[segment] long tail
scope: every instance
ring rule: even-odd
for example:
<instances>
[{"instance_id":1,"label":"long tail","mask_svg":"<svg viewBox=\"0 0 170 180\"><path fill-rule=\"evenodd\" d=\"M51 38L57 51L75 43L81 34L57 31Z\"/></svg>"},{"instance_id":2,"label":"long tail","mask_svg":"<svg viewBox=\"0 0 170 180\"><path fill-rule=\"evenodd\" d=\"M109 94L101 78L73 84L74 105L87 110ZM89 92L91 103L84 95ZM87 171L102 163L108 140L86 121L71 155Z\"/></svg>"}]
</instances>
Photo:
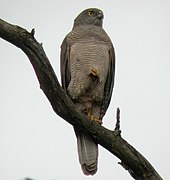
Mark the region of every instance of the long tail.
<instances>
[{"instance_id":1,"label":"long tail","mask_svg":"<svg viewBox=\"0 0 170 180\"><path fill-rule=\"evenodd\" d=\"M87 136L76 130L75 130L77 138L78 153L79 159L80 165L81 163L82 170L85 175L93 175L97 172L98 154L98 145L94 142L93 142L91 138Z\"/></svg>"}]
</instances>

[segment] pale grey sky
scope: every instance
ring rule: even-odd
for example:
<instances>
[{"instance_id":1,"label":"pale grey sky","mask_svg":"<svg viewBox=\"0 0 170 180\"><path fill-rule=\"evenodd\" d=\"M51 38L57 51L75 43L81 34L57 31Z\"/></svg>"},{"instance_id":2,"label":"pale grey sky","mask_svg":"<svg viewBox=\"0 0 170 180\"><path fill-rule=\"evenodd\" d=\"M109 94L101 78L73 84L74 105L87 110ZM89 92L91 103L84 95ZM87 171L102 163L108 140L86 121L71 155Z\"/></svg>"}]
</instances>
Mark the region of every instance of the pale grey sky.
<instances>
[{"instance_id":1,"label":"pale grey sky","mask_svg":"<svg viewBox=\"0 0 170 180\"><path fill-rule=\"evenodd\" d=\"M83 10L88 7L96 7L102 9L105 15L104 22L104 28L109 35L115 47L116 55L116 82L113 97L108 111L104 119L104 126L110 129L114 129L116 108L120 106L121 112L121 124L122 136L141 153L146 157L164 179L169 179L170 163L170 135L169 131L170 123L170 1L166 0L145 0L141 1L133 0L107 0L103 1L99 0L90 0L82 1L76 0L48 1L32 0L28 1L18 0L14 1L6 0L0 2L0 8L1 18L11 23L19 25L30 31L34 27L36 31L35 37L38 41L42 42L45 50L59 79L60 79L59 64L60 44L67 33L71 30L74 18ZM64 121L54 113L47 99L39 87L38 81L32 67L24 53L19 49L12 45L0 39L0 80L1 84L0 103L0 180L20 180L25 177L31 177L37 180L57 180L76 179L80 180L91 179L95 180L112 179L128 180L132 179L126 171L118 164L119 160L100 146L99 163L99 169L96 175L91 177L87 177L83 175L78 161L77 153L76 140L73 129L68 123Z\"/></svg>"}]
</instances>

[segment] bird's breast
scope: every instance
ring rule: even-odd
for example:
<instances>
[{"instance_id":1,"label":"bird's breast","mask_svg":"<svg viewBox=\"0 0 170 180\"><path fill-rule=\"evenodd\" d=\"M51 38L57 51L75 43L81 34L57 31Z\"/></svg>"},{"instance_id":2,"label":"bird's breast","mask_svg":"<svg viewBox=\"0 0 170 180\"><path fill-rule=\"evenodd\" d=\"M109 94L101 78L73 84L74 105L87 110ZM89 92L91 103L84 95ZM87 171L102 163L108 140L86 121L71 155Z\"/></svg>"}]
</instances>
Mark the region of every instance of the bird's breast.
<instances>
[{"instance_id":1,"label":"bird's breast","mask_svg":"<svg viewBox=\"0 0 170 180\"><path fill-rule=\"evenodd\" d=\"M103 76L107 76L107 72L109 63L109 55L107 47L105 45L93 43L94 42L90 43L86 42L88 43L77 43L71 46L70 57L70 65L71 71L79 71L80 75L82 73L87 75L89 70L91 70L91 68L95 68L99 70L101 75Z\"/></svg>"},{"instance_id":2,"label":"bird's breast","mask_svg":"<svg viewBox=\"0 0 170 180\"><path fill-rule=\"evenodd\" d=\"M83 42L75 43L75 44L71 46L69 63L71 76L71 81L69 85L69 90L72 94L76 94L75 97L80 95L85 94L88 92L92 93L94 97L91 98L96 98L100 99L102 97L107 76L108 72L109 64L109 55L107 46L103 44L93 42L89 42L87 41L82 43Z\"/></svg>"}]
</instances>

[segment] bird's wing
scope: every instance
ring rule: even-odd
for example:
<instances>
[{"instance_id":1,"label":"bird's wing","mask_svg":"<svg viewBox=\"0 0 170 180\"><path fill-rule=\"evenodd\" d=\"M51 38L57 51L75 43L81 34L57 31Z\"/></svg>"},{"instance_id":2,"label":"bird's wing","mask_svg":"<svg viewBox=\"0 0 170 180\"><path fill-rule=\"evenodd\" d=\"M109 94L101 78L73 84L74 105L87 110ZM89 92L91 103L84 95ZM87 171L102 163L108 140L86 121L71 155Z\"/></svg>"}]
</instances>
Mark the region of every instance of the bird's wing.
<instances>
[{"instance_id":1,"label":"bird's wing","mask_svg":"<svg viewBox=\"0 0 170 180\"><path fill-rule=\"evenodd\" d=\"M69 65L69 59L70 47L67 42L67 39L65 38L62 43L61 48L60 63L61 80L62 86L65 91L66 91L71 78L70 74Z\"/></svg>"},{"instance_id":2,"label":"bird's wing","mask_svg":"<svg viewBox=\"0 0 170 180\"><path fill-rule=\"evenodd\" d=\"M107 110L110 103L111 98L114 84L115 68L115 54L113 46L112 47L109 51L109 69L106 82L105 85L104 92L104 96L102 102L101 116L102 118L105 114Z\"/></svg>"}]
</instances>

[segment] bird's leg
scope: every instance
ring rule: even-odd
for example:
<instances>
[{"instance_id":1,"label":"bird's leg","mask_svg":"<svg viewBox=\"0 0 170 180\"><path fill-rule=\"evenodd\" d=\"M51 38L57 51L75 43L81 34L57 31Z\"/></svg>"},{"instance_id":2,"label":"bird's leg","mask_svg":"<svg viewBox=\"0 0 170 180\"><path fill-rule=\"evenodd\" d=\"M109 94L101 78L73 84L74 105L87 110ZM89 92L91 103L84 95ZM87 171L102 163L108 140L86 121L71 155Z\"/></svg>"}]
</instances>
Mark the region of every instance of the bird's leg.
<instances>
[{"instance_id":1,"label":"bird's leg","mask_svg":"<svg viewBox=\"0 0 170 180\"><path fill-rule=\"evenodd\" d=\"M89 117L90 117L92 112L91 108L86 108L82 111Z\"/></svg>"}]
</instances>

